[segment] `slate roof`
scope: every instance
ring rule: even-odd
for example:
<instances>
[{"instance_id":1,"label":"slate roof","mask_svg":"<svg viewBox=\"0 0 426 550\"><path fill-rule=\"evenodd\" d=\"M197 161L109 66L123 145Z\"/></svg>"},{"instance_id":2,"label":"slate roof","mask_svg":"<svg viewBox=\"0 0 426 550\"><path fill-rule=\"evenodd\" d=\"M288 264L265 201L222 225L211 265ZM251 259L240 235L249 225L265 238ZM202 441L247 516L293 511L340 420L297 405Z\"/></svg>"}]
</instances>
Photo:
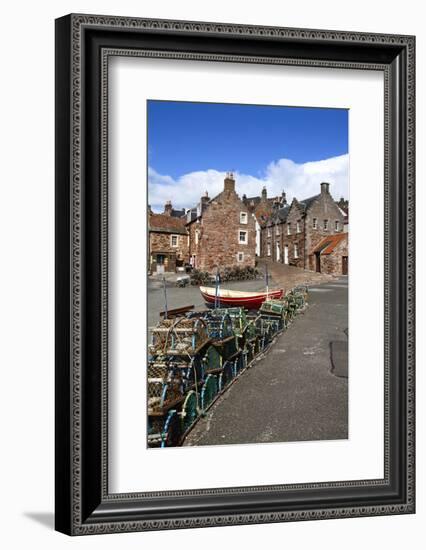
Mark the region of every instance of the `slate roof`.
<instances>
[{"instance_id":1,"label":"slate roof","mask_svg":"<svg viewBox=\"0 0 426 550\"><path fill-rule=\"evenodd\" d=\"M151 214L148 219L148 226L150 231L167 233L180 234L187 234L185 226L185 219L163 214Z\"/></svg>"},{"instance_id":2,"label":"slate roof","mask_svg":"<svg viewBox=\"0 0 426 550\"><path fill-rule=\"evenodd\" d=\"M328 236L321 240L319 244L313 249L312 253L316 253L319 252L324 255L325 254L327 255L332 253L337 246L344 240L348 238L348 233L340 233Z\"/></svg>"},{"instance_id":3,"label":"slate roof","mask_svg":"<svg viewBox=\"0 0 426 550\"><path fill-rule=\"evenodd\" d=\"M273 226L278 223L282 223L286 221L290 207L291 206L287 204L282 207L274 211L272 215L269 219L267 225L269 226Z\"/></svg>"},{"instance_id":4,"label":"slate roof","mask_svg":"<svg viewBox=\"0 0 426 550\"><path fill-rule=\"evenodd\" d=\"M317 195L298 201L303 210L305 211L311 206L314 201L320 197L320 194L317 194Z\"/></svg>"},{"instance_id":5,"label":"slate roof","mask_svg":"<svg viewBox=\"0 0 426 550\"><path fill-rule=\"evenodd\" d=\"M186 212L184 208L178 210L173 208L170 214L172 217L176 217L179 218L185 216Z\"/></svg>"}]
</instances>

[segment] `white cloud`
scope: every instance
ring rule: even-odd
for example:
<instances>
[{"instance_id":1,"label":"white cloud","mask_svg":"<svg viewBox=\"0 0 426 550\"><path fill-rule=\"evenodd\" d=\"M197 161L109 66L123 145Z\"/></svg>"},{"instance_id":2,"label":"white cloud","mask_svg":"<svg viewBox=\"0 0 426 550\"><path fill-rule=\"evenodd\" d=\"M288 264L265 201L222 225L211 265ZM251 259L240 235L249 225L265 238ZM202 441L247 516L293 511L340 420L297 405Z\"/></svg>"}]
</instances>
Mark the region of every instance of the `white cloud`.
<instances>
[{"instance_id":1,"label":"white cloud","mask_svg":"<svg viewBox=\"0 0 426 550\"><path fill-rule=\"evenodd\" d=\"M258 177L243 173L235 172L236 190L240 195L255 196L260 195L262 188L266 186L269 197L278 196L284 189L290 202L294 196L300 200L319 193L321 181L326 181L330 183L330 191L336 200L342 196L348 199L349 181L349 155L343 155L319 161L298 164L288 159L280 159L269 164L266 169L264 176ZM213 169L188 173L176 179L168 175L159 174L151 166L148 171L149 202L154 210L160 211L167 200L171 200L175 207L186 207L195 206L203 194L208 191L210 197L217 195L223 188L225 173Z\"/></svg>"}]
</instances>

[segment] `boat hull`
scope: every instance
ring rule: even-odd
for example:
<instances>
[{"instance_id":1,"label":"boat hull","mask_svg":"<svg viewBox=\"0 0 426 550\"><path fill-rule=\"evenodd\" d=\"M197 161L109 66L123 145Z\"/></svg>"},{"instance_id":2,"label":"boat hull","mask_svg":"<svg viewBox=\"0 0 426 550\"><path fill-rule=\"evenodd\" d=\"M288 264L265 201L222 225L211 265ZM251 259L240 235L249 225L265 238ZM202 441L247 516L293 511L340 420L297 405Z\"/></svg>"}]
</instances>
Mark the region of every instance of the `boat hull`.
<instances>
[{"instance_id":1,"label":"boat hull","mask_svg":"<svg viewBox=\"0 0 426 550\"><path fill-rule=\"evenodd\" d=\"M218 298L220 307L242 307L248 309L259 309L264 301L272 299L280 299L283 294L283 289L273 290L267 293L247 293L247 296L225 296L220 294ZM199 288L204 300L208 304L215 304L215 296L214 289L212 293L201 288Z\"/></svg>"}]
</instances>

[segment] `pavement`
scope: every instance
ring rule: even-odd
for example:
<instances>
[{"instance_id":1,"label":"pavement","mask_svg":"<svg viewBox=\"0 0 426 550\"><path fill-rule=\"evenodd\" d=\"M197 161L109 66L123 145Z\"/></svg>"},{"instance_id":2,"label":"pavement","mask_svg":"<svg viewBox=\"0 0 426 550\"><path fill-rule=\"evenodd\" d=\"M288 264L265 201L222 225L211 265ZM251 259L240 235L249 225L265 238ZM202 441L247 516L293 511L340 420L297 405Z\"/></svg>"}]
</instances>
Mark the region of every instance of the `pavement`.
<instances>
[{"instance_id":1,"label":"pavement","mask_svg":"<svg viewBox=\"0 0 426 550\"><path fill-rule=\"evenodd\" d=\"M348 277L342 277L320 285L312 285L309 290L309 306L305 312L297 317L290 327L276 339L265 355L254 363L215 403L204 418L197 423L186 439L185 445L209 445L346 439L348 435L347 331L348 325Z\"/></svg>"}]
</instances>

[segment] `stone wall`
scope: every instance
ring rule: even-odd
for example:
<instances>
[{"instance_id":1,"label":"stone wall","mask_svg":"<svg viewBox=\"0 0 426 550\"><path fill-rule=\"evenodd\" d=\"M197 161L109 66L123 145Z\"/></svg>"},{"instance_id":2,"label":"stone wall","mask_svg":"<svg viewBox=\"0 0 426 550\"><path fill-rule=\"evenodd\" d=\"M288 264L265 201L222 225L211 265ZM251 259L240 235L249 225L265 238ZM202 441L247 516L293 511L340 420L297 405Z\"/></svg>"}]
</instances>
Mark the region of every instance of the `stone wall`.
<instances>
[{"instance_id":1,"label":"stone wall","mask_svg":"<svg viewBox=\"0 0 426 550\"><path fill-rule=\"evenodd\" d=\"M339 243L336 247L330 254L325 255L321 255L321 272L336 275L342 275L343 267L343 257L348 257L348 240L346 239Z\"/></svg>"},{"instance_id":2,"label":"stone wall","mask_svg":"<svg viewBox=\"0 0 426 550\"><path fill-rule=\"evenodd\" d=\"M248 209L239 198L232 186L232 181L227 180L224 191L215 198L211 200L200 219L189 224L190 240L190 255L196 254L195 267L200 270L214 272L218 267L221 269L238 265L242 267L255 266L256 235L255 230L255 221ZM239 231L247 231L247 244L240 242ZM247 224L240 224L240 216L242 212L246 213ZM239 252L243 255L242 259L238 259ZM195 236L198 231L198 245Z\"/></svg>"},{"instance_id":3,"label":"stone wall","mask_svg":"<svg viewBox=\"0 0 426 550\"><path fill-rule=\"evenodd\" d=\"M285 264L285 249L288 248L288 264L300 268L304 268L305 256L305 240L304 221L303 210L298 206L297 201L293 201L286 220L281 226L281 231L282 237L281 242L282 256L281 261ZM295 250L295 246L297 246L297 251Z\"/></svg>"},{"instance_id":4,"label":"stone wall","mask_svg":"<svg viewBox=\"0 0 426 550\"><path fill-rule=\"evenodd\" d=\"M279 224L279 232L277 236L276 227L263 227L261 233L262 252L264 257L268 257L274 261L285 263L285 247L288 246L288 261L289 265L307 269L315 270L315 263L312 257L312 251L324 237L344 232L344 217L329 191L328 184L324 183L321 187L321 192L316 200L312 202L305 211L295 199L290 208L286 221ZM271 255L267 256L268 245L270 245ZM295 254L294 244L297 244L297 258ZM277 253L277 241L279 245L279 257ZM288 235L288 224L290 224L290 235ZM323 224L327 219L327 229ZM298 222L300 231L296 231ZM337 232L335 225L336 221L338 225ZM316 220L316 227L313 221ZM267 235L270 229L270 236Z\"/></svg>"},{"instance_id":5,"label":"stone wall","mask_svg":"<svg viewBox=\"0 0 426 550\"><path fill-rule=\"evenodd\" d=\"M165 271L175 271L177 265L185 263L189 261L189 239L188 235L174 233L164 232L150 231L150 255L149 262L151 271L155 271L157 266L157 254L163 254L166 256L165 267ZM177 236L177 247L172 246L172 235Z\"/></svg>"},{"instance_id":6,"label":"stone wall","mask_svg":"<svg viewBox=\"0 0 426 550\"><path fill-rule=\"evenodd\" d=\"M305 252L308 256L319 243L323 238L338 233L344 232L344 216L336 204L333 198L329 192L322 192L318 200L313 203L306 213L305 224L306 231ZM328 226L326 230L324 227L324 221L328 220ZM314 227L314 218L318 224L316 230ZM335 230L335 223L338 222L338 231Z\"/></svg>"}]
</instances>

